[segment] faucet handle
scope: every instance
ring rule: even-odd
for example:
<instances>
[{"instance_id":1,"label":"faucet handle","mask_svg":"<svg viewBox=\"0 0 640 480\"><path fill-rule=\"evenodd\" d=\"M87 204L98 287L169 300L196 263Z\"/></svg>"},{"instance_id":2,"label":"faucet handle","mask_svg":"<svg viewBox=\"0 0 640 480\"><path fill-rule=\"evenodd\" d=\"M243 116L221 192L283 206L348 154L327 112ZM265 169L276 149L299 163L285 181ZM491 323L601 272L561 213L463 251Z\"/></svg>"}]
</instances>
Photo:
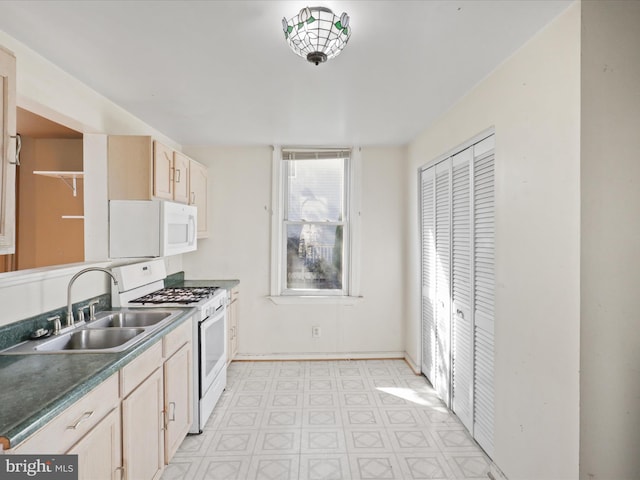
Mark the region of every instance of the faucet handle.
<instances>
[{"instance_id":1,"label":"faucet handle","mask_svg":"<svg viewBox=\"0 0 640 480\"><path fill-rule=\"evenodd\" d=\"M60 314L55 316L50 317L47 319L49 322L53 322L54 328L53 334L55 335L59 335L61 330L61 325Z\"/></svg>"},{"instance_id":2,"label":"faucet handle","mask_svg":"<svg viewBox=\"0 0 640 480\"><path fill-rule=\"evenodd\" d=\"M87 305L83 307L79 307L77 311L78 313L78 322L76 323L80 324L85 323L86 313L85 315L85 310L89 308L89 305Z\"/></svg>"},{"instance_id":3,"label":"faucet handle","mask_svg":"<svg viewBox=\"0 0 640 480\"><path fill-rule=\"evenodd\" d=\"M94 319L95 321L95 308L99 303L98 299L93 301L89 302L88 306L89 310L89 320L93 321Z\"/></svg>"}]
</instances>

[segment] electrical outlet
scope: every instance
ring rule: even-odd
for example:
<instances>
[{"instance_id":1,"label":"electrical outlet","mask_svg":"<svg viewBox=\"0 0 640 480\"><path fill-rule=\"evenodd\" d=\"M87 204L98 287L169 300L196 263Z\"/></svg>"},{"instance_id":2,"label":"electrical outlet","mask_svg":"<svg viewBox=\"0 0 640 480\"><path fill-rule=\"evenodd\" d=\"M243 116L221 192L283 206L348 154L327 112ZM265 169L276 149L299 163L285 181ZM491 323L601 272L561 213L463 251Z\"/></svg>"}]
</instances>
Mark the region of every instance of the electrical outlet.
<instances>
[{"instance_id":1,"label":"electrical outlet","mask_svg":"<svg viewBox=\"0 0 640 480\"><path fill-rule=\"evenodd\" d=\"M313 326L312 329L312 336L313 338L317 338L321 336L321 330L319 326Z\"/></svg>"}]
</instances>

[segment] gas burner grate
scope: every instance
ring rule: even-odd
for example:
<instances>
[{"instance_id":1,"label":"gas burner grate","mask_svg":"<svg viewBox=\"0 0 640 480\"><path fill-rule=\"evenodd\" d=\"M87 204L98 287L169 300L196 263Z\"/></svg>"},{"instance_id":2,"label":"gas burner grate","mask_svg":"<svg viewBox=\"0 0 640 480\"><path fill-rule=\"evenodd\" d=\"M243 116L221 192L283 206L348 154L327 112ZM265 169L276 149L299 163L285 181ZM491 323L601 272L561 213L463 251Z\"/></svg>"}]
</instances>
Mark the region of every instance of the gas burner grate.
<instances>
[{"instance_id":1,"label":"gas burner grate","mask_svg":"<svg viewBox=\"0 0 640 480\"><path fill-rule=\"evenodd\" d=\"M182 304L189 304L196 303L204 299L211 297L219 287L168 287L148 294L130 301L130 303L153 304L173 303Z\"/></svg>"}]
</instances>

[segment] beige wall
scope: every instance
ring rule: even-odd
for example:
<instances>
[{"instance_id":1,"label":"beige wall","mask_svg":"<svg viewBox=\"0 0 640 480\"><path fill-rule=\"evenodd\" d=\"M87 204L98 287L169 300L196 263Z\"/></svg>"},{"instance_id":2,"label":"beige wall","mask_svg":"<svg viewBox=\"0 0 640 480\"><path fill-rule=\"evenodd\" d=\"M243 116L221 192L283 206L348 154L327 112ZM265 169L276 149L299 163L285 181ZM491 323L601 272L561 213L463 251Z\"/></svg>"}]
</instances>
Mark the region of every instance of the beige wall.
<instances>
[{"instance_id":1,"label":"beige wall","mask_svg":"<svg viewBox=\"0 0 640 480\"><path fill-rule=\"evenodd\" d=\"M242 148L185 147L185 152L209 167L210 188L209 221L212 226L210 239L199 241L198 252L182 255L186 275L190 278L238 278L241 282L241 305L239 333L239 353L244 356L358 353L402 353L404 349L402 326L402 298L403 276L401 259L405 225L402 214L405 187L403 182L404 148L363 148L361 154L362 184L360 222L362 237L360 252L362 299L352 306L338 305L275 305L267 297L270 292L271 177L272 151L270 147ZM311 326L321 326L321 338L311 338Z\"/></svg>"},{"instance_id":2,"label":"beige wall","mask_svg":"<svg viewBox=\"0 0 640 480\"><path fill-rule=\"evenodd\" d=\"M580 162L580 91L580 4L574 4L517 52L448 112L410 144L408 177L416 184L416 173L419 167L490 127L496 127L496 280L495 366L495 461L509 479L575 479L578 474L579 396L579 342ZM418 362L420 354L418 341L420 312L419 271L420 260L416 217L418 201L417 188L413 188L407 206L409 229L407 268L411 277L407 300L409 311L405 340L408 353Z\"/></svg>"},{"instance_id":3,"label":"beige wall","mask_svg":"<svg viewBox=\"0 0 640 480\"><path fill-rule=\"evenodd\" d=\"M582 51L581 186L582 190L581 249L581 386L580 477L586 480L640 478L640 316L640 183L640 2L622 1L595 2L585 0L582 7Z\"/></svg>"}]
</instances>

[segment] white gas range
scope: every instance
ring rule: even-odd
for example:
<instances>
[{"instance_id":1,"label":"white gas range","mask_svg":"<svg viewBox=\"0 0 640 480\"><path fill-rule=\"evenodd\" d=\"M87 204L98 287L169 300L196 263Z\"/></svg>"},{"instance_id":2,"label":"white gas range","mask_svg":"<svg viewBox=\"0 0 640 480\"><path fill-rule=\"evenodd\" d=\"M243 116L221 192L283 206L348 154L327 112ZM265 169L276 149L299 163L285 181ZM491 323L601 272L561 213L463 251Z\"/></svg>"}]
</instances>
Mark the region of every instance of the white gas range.
<instances>
[{"instance_id":1,"label":"white gas range","mask_svg":"<svg viewBox=\"0 0 640 480\"><path fill-rule=\"evenodd\" d=\"M226 330L226 318L227 290L215 287L165 287L166 271L164 260L160 259L115 267L112 269L122 291L112 293L112 304L117 307L140 308L183 307L195 308L196 312L193 317L193 400L193 412L194 420L189 433L201 433L207 420L211 414L226 385Z\"/></svg>"}]
</instances>

